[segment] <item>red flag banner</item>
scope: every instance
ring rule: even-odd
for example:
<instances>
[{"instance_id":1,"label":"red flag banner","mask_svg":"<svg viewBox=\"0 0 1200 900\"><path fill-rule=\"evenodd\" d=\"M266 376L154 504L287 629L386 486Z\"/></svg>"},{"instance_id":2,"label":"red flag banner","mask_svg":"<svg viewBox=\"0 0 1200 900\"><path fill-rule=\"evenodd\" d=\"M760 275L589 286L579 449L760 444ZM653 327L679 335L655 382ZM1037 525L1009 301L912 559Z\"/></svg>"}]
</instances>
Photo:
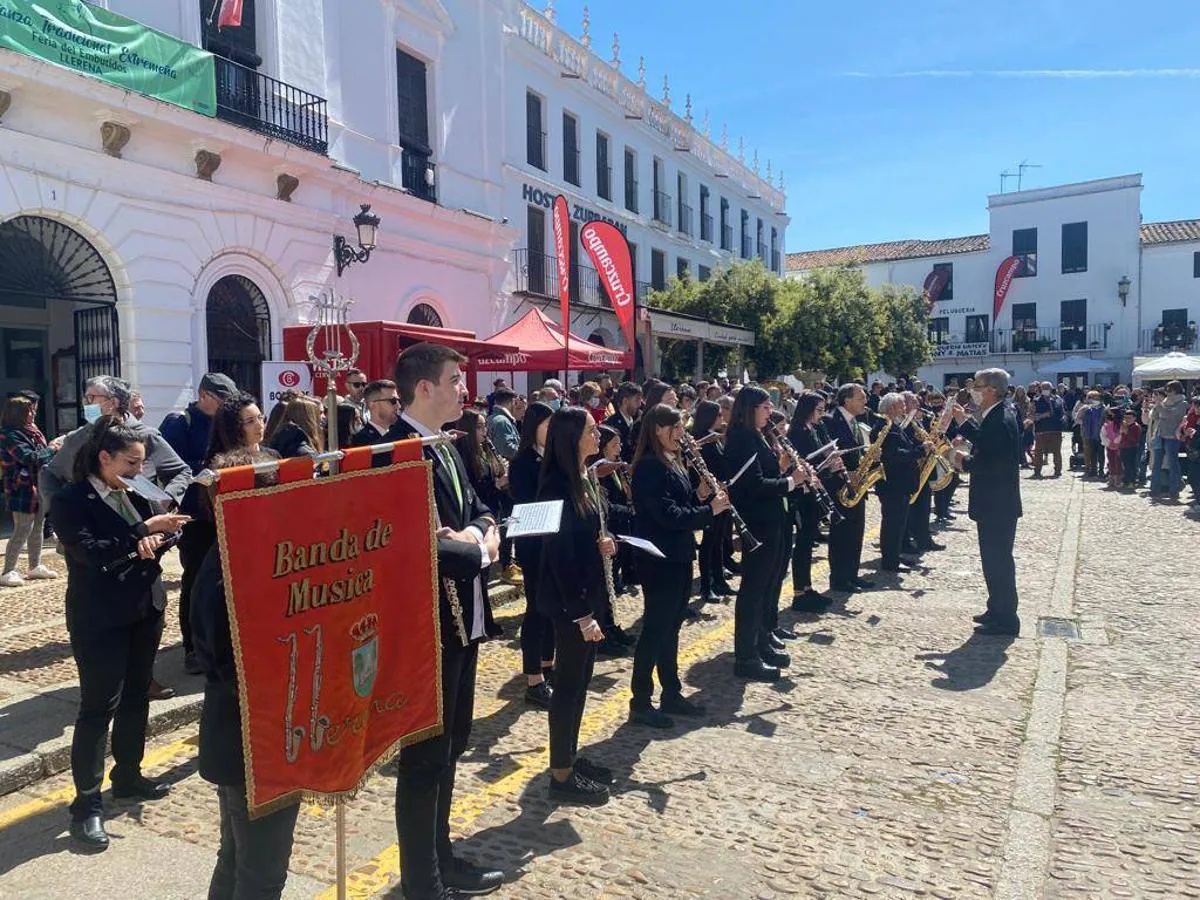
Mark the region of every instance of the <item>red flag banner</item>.
<instances>
[{"instance_id":1,"label":"red flag banner","mask_svg":"<svg viewBox=\"0 0 1200 900\"><path fill-rule=\"evenodd\" d=\"M583 226L580 236L581 241L599 275L608 297L613 306L628 347L632 350L636 346L633 316L635 301L635 290L629 246L626 238L617 227L606 222L592 221Z\"/></svg>"},{"instance_id":2,"label":"red flag banner","mask_svg":"<svg viewBox=\"0 0 1200 900\"><path fill-rule=\"evenodd\" d=\"M553 235L555 254L557 261L557 269L560 303L562 331L564 342L569 344L569 332L570 272L569 211L566 197L560 194L555 198L553 208Z\"/></svg>"},{"instance_id":3,"label":"red flag banner","mask_svg":"<svg viewBox=\"0 0 1200 900\"><path fill-rule=\"evenodd\" d=\"M938 301L949 280L949 274L947 270L939 268L931 271L924 282L923 289L928 298L929 305L938 302Z\"/></svg>"},{"instance_id":4,"label":"red flag banner","mask_svg":"<svg viewBox=\"0 0 1200 900\"><path fill-rule=\"evenodd\" d=\"M995 289L992 321L994 326L997 321L1013 279L1021 269L1022 261L1020 257L1010 256L1001 263L997 270L995 278Z\"/></svg>"},{"instance_id":5,"label":"red flag banner","mask_svg":"<svg viewBox=\"0 0 1200 900\"><path fill-rule=\"evenodd\" d=\"M248 806L252 817L264 815L302 796L329 799L352 794L374 768L402 747L442 731L435 525L430 464L420 460L322 478L217 494L216 518L239 685Z\"/></svg>"},{"instance_id":6,"label":"red flag banner","mask_svg":"<svg viewBox=\"0 0 1200 900\"><path fill-rule=\"evenodd\" d=\"M242 22L243 6L243 0L221 0L221 4L218 22L218 29L225 27L240 27Z\"/></svg>"}]
</instances>

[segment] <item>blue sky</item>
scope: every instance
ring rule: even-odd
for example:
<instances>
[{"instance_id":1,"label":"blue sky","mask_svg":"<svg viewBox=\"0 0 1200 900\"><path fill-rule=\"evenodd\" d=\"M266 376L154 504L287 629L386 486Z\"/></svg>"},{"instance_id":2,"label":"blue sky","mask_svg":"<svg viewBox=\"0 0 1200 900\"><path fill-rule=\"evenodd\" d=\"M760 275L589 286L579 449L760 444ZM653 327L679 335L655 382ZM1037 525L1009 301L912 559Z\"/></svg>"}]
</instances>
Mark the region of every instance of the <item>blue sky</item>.
<instances>
[{"instance_id":1,"label":"blue sky","mask_svg":"<svg viewBox=\"0 0 1200 900\"><path fill-rule=\"evenodd\" d=\"M735 4L725 0L594 0L589 4L593 45L607 58L614 30L620 32L624 72L636 78L638 56L646 56L648 86L659 97L664 73L670 76L673 107L680 113L690 91L697 123L708 109L716 139L727 121L732 150L744 135L749 159L754 148L785 174L791 224L786 238L789 251L908 238L946 237L987 231L986 197L999 191L1001 172L1025 160L1043 167L1026 172L1025 188L1140 172L1144 175L1142 209L1146 222L1200 217L1200 9L1195 0L1149 0L1140 4L1107 0L922 0L903 4L878 0L761 0ZM579 36L583 0L559 0L556 21Z\"/></svg>"}]
</instances>

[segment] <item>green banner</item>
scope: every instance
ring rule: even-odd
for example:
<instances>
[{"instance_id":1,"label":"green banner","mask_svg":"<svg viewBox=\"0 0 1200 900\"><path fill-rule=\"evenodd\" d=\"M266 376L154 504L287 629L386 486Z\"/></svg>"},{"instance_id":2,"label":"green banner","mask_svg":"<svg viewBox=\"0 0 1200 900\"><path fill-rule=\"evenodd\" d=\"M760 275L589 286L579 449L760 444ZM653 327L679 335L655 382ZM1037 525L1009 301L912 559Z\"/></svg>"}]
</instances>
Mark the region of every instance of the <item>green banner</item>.
<instances>
[{"instance_id":1,"label":"green banner","mask_svg":"<svg viewBox=\"0 0 1200 900\"><path fill-rule=\"evenodd\" d=\"M211 53L109 11L75 0L0 0L0 46L82 72L113 84L211 117L216 115L215 67Z\"/></svg>"}]
</instances>

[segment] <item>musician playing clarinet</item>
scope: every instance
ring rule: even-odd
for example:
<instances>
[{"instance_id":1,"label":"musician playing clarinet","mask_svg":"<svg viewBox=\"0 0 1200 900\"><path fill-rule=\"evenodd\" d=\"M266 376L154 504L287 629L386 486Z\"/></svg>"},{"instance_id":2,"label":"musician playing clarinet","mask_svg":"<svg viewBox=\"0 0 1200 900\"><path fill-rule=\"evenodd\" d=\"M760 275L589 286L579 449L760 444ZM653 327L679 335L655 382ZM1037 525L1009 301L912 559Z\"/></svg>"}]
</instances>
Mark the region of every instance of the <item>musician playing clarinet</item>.
<instances>
[{"instance_id":1,"label":"musician playing clarinet","mask_svg":"<svg viewBox=\"0 0 1200 900\"><path fill-rule=\"evenodd\" d=\"M814 494L802 492L792 495L798 521L796 537L792 557L793 612L819 613L829 609L831 599L816 590L812 583L812 564L814 547L818 540L821 513ZM801 456L807 458L827 443L818 428L826 409L826 395L816 391L806 391L798 398L789 429L788 437ZM819 470L818 474L830 495L835 496L842 483L843 466L840 457L836 457L830 464ZM816 467L820 467L823 460L817 459L811 462Z\"/></svg>"},{"instance_id":2,"label":"musician playing clarinet","mask_svg":"<svg viewBox=\"0 0 1200 900\"><path fill-rule=\"evenodd\" d=\"M401 861L402 892L406 900L442 900L455 895L447 889L475 895L491 893L504 882L503 872L485 870L454 854L450 840L449 821L457 762L465 750L470 736L479 643L498 634L486 596L486 570L498 557L499 537L494 518L472 486L463 462L454 446L444 443L424 447L423 455L432 465L438 523L437 544L442 653L442 694L445 732L400 750L395 808ZM459 420L467 394L460 365L467 360L454 349L423 342L406 348L396 359L395 380L405 412L394 428L397 439L436 436L445 424Z\"/></svg>"},{"instance_id":3,"label":"musician playing clarinet","mask_svg":"<svg viewBox=\"0 0 1200 900\"><path fill-rule=\"evenodd\" d=\"M726 579L724 572L724 544L732 529L731 516L720 515L704 529L699 562L701 603L722 602L724 598L737 595ZM702 440L707 441L700 446L701 457L713 476L722 481L727 480L730 474L725 471L723 439L715 430L717 425L723 425L728 416L717 402L702 399L696 406L691 428L691 435L698 442Z\"/></svg>"},{"instance_id":4,"label":"musician playing clarinet","mask_svg":"<svg viewBox=\"0 0 1200 900\"><path fill-rule=\"evenodd\" d=\"M790 659L783 651L783 641L764 629L764 608L767 603L777 604L787 560L785 543L788 512L786 496L798 486L800 475L791 472L789 461L773 453L763 434L772 413L772 403L766 390L748 384L739 390L732 412L725 449L726 470L732 473L729 482L730 499L761 546L752 552L743 554L742 575L735 606L735 675L752 680L772 682L780 678L780 668L790 665Z\"/></svg>"}]
</instances>

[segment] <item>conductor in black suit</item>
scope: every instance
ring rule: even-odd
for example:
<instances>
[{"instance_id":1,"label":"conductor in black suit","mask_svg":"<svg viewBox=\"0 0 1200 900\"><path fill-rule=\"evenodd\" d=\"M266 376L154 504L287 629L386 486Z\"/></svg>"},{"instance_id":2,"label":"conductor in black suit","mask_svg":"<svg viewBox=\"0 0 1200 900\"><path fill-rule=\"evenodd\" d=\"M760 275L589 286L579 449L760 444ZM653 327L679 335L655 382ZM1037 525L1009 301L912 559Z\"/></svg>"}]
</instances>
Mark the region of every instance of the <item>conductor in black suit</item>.
<instances>
[{"instance_id":1,"label":"conductor in black suit","mask_svg":"<svg viewBox=\"0 0 1200 900\"><path fill-rule=\"evenodd\" d=\"M614 400L615 412L602 423L616 430L621 438L622 448L621 457L626 462L631 462L634 451L634 426L638 417L643 398L642 388L635 383L626 381L622 383L617 390Z\"/></svg>"},{"instance_id":2,"label":"conductor in black suit","mask_svg":"<svg viewBox=\"0 0 1200 900\"><path fill-rule=\"evenodd\" d=\"M961 461L963 470L970 474L968 515L976 523L983 572L988 590L987 611L975 618L978 634L1019 635L1018 600L1013 552L1017 522L1022 514L1018 473L1022 457L1020 424L1016 411L1004 401L1010 378L1004 369L993 368L979 371L975 376L972 400L980 409L978 421L970 420L962 406L954 405L953 412L960 436L972 442L972 453Z\"/></svg>"},{"instance_id":3,"label":"conductor in black suit","mask_svg":"<svg viewBox=\"0 0 1200 900\"><path fill-rule=\"evenodd\" d=\"M874 587L873 583L858 576L864 539L866 497L854 507L839 506L842 518L838 523L830 525L829 548L830 590L852 593ZM867 395L862 385L848 382L837 390L835 408L825 416L823 421L830 438L837 440L839 449L852 451L843 456L844 469L848 474L857 468L866 447L856 420L867 407Z\"/></svg>"},{"instance_id":4,"label":"conductor in black suit","mask_svg":"<svg viewBox=\"0 0 1200 900\"><path fill-rule=\"evenodd\" d=\"M424 457L431 462L438 519L437 546L442 655L442 692L444 733L400 750L395 808L401 856L403 896L409 900L443 900L460 892L477 896L496 890L504 881L502 872L485 870L454 856L450 842L449 821L457 761L466 748L471 728L479 643L498 634L487 599L485 572L498 555L499 537L494 518L475 492L457 450L450 443L424 447ZM445 423L459 420L467 394L460 365L467 360L454 349L424 342L405 349L396 360L395 380L405 412L391 430L396 440L437 434ZM457 597L449 596L446 585L453 584Z\"/></svg>"}]
</instances>

